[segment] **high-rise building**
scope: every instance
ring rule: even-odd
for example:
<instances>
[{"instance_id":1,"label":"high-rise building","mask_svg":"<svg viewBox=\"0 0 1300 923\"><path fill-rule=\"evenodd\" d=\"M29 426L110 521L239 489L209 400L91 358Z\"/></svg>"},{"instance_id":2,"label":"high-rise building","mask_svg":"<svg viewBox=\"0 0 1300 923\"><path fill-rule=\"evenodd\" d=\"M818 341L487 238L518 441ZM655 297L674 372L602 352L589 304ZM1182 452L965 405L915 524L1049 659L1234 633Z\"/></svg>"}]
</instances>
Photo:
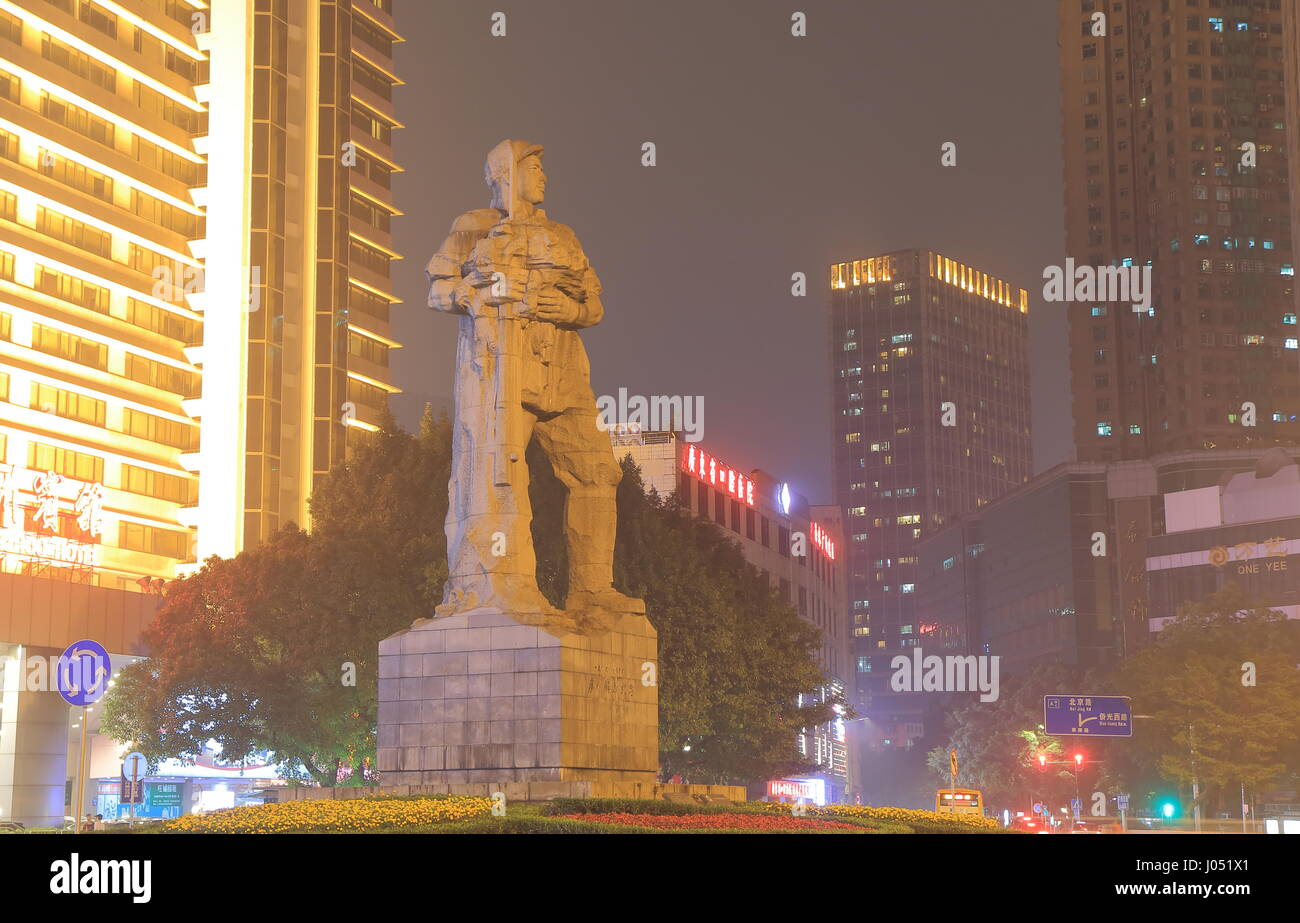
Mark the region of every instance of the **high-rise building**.
<instances>
[{"instance_id":1,"label":"high-rise building","mask_svg":"<svg viewBox=\"0 0 1300 923\"><path fill-rule=\"evenodd\" d=\"M65 770L43 727L68 721L57 694L13 687L25 656L41 656L82 638L101 638L112 652L131 653L150 609L140 591L189 571L211 554L233 555L290 522L307 525L307 500L318 477L345 458L349 441L376 427L391 392L389 306L396 302L390 283L393 151L394 24L389 0L0 0L0 584L0 655L14 657L0 704L0 817L61 817Z\"/></svg>"},{"instance_id":2,"label":"high-rise building","mask_svg":"<svg viewBox=\"0 0 1300 923\"><path fill-rule=\"evenodd\" d=\"M1293 152L1300 149L1300 118L1295 117L1300 111L1300 66L1296 66L1300 59L1300 6L1293 2L1284 2L1283 7L1283 46L1284 74L1286 82L1285 94L1287 138L1288 150ZM1288 188L1290 203L1290 219L1292 228L1300 227L1300 195L1293 195ZM1300 265L1300 234L1292 233L1293 265ZM1296 304L1300 307L1300 292L1295 292Z\"/></svg>"},{"instance_id":3,"label":"high-rise building","mask_svg":"<svg viewBox=\"0 0 1300 923\"><path fill-rule=\"evenodd\" d=\"M1300 431L1300 330L1297 326L1287 156L1287 128L1295 129L1296 56L1285 52L1282 0L1059 0L1067 258L1084 267L1151 268L1150 308L1137 312L1131 302L1081 299L1061 305L1069 317L1075 443L1080 460L1114 461L1185 450L1296 444ZM1289 78L1293 103L1289 111L1285 96Z\"/></svg>"},{"instance_id":4,"label":"high-rise building","mask_svg":"<svg viewBox=\"0 0 1300 923\"><path fill-rule=\"evenodd\" d=\"M907 250L830 266L830 365L833 387L833 474L837 503L846 510L848 593L852 610L857 704L880 728L915 717L916 703L888 693L891 658L923 642L915 610L918 571L917 540L961 513L978 508L1025 482L1032 471L1029 414L1027 290L929 250Z\"/></svg>"},{"instance_id":5,"label":"high-rise building","mask_svg":"<svg viewBox=\"0 0 1300 923\"><path fill-rule=\"evenodd\" d=\"M3 365L0 441L9 478L21 496L52 490L71 499L76 483L101 485L103 520L96 565L99 585L132 585L139 575L168 578L211 553L230 555L291 521L306 524L306 502L316 477L344 458L348 430L372 428L393 389L388 373L391 238L392 106L392 15L367 0L286 4L231 0L195 4L161 0L133 9L87 0L0 3L0 283ZM62 484L32 483L47 471L67 480Z\"/></svg>"}]
</instances>

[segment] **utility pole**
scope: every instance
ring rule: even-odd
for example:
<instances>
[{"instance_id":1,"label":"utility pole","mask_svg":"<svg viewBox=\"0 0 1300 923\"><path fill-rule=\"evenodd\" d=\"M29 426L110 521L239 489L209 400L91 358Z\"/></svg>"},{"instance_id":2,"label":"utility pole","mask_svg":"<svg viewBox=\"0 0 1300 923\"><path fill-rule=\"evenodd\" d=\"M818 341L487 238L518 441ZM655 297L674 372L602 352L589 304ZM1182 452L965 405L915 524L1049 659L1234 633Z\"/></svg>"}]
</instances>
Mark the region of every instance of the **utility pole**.
<instances>
[{"instance_id":1,"label":"utility pole","mask_svg":"<svg viewBox=\"0 0 1300 923\"><path fill-rule=\"evenodd\" d=\"M1199 801L1199 784L1196 766L1196 755L1194 741L1194 726L1189 723L1189 748L1191 756L1192 770L1192 784L1194 827L1197 833L1201 832L1201 809Z\"/></svg>"}]
</instances>

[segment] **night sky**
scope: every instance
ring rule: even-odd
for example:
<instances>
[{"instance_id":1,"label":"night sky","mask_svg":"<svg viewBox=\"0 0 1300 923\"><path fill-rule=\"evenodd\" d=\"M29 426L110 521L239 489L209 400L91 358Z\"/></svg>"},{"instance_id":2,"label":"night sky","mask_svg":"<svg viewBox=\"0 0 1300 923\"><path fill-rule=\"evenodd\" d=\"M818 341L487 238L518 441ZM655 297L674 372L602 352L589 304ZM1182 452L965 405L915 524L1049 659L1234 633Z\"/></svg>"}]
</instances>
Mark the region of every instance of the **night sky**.
<instances>
[{"instance_id":1,"label":"night sky","mask_svg":"<svg viewBox=\"0 0 1300 923\"><path fill-rule=\"evenodd\" d=\"M1035 471L1072 458L1064 309L1041 301L1042 268L1064 259L1055 2L1044 0L509 0L395 0L396 25L407 41L396 47L398 117L407 126L393 135L403 173L395 178L397 249L395 335L406 346L393 355L394 381L406 392L392 402L401 424L413 428L425 403L449 410L457 323L427 308L423 268L458 213L489 204L482 169L487 150L506 137L544 144L549 217L574 227L604 285L605 320L584 333L596 394L704 395L704 446L737 469L765 468L817 502L831 501L827 264L910 247L932 248L1029 290ZM499 9L507 15L507 37L490 37L490 16ZM792 10L808 16L808 37L790 36ZM807 273L808 296L791 297L791 273ZM956 141L958 166L940 166L940 146ZM642 142L656 142L658 166L641 166Z\"/></svg>"}]
</instances>

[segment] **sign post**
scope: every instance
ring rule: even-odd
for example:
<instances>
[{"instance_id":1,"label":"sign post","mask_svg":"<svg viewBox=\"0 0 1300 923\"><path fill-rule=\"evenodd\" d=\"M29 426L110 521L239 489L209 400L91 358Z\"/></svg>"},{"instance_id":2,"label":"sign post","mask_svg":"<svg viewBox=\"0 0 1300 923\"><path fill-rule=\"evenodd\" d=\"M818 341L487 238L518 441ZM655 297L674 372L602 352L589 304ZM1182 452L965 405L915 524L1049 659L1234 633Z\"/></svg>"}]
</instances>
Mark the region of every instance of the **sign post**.
<instances>
[{"instance_id":1,"label":"sign post","mask_svg":"<svg viewBox=\"0 0 1300 923\"><path fill-rule=\"evenodd\" d=\"M1120 812L1122 832L1127 832L1126 818L1126 814L1129 804L1129 795L1126 793L1116 795L1117 806Z\"/></svg>"},{"instance_id":2,"label":"sign post","mask_svg":"<svg viewBox=\"0 0 1300 923\"><path fill-rule=\"evenodd\" d=\"M1044 695L1044 722L1045 734L1054 736L1133 737L1133 717L1129 696L1099 696L1067 694Z\"/></svg>"},{"instance_id":3,"label":"sign post","mask_svg":"<svg viewBox=\"0 0 1300 923\"><path fill-rule=\"evenodd\" d=\"M91 706L104 696L111 673L111 661L105 649L93 640L81 640L70 645L59 658L57 673L58 690L62 698L72 706L81 708L81 729L75 801L74 830L81 832L85 779L86 742Z\"/></svg>"},{"instance_id":4,"label":"sign post","mask_svg":"<svg viewBox=\"0 0 1300 923\"><path fill-rule=\"evenodd\" d=\"M958 772L958 757L956 749L951 749L950 754L951 792L955 797L956 791L956 784Z\"/></svg>"},{"instance_id":5,"label":"sign post","mask_svg":"<svg viewBox=\"0 0 1300 923\"><path fill-rule=\"evenodd\" d=\"M143 780L147 766L147 760L139 751L133 751L124 758L122 769L122 779L123 797L119 800L130 804L130 826L134 825L136 806L142 800L143 790Z\"/></svg>"},{"instance_id":6,"label":"sign post","mask_svg":"<svg viewBox=\"0 0 1300 923\"><path fill-rule=\"evenodd\" d=\"M89 707L83 707L81 718L81 727L79 757L77 767L77 786L75 799L74 828L78 833L83 832L83 817L82 810L84 798L86 745L87 741L87 728L89 720Z\"/></svg>"}]
</instances>

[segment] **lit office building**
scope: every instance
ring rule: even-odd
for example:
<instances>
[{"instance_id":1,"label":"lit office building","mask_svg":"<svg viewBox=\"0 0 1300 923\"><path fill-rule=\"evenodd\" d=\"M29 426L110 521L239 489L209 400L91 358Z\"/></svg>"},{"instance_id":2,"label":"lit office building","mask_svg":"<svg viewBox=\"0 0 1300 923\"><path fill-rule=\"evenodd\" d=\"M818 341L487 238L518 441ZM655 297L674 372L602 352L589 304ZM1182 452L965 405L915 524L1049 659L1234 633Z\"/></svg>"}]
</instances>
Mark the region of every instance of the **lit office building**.
<instances>
[{"instance_id":1,"label":"lit office building","mask_svg":"<svg viewBox=\"0 0 1300 923\"><path fill-rule=\"evenodd\" d=\"M697 443L684 442L673 432L640 432L624 428L610 432L618 459L630 455L641 470L646 491L653 489L664 498L675 494L683 510L715 523L727 536L737 542L746 559L763 573L773 589L793 605L801 618L820 629L823 638L818 661L829 677L826 686L807 694L818 702L845 692L844 680L849 674L849 655L842 561L843 538L840 509L832 505L813 505L785 482L762 470L733 468ZM821 769L806 780L779 780L804 782L812 800L842 801L852 785L847 746L847 724L840 720L801 733L796 743L803 758Z\"/></svg>"},{"instance_id":2,"label":"lit office building","mask_svg":"<svg viewBox=\"0 0 1300 923\"><path fill-rule=\"evenodd\" d=\"M394 31L390 0L138 0L0 0L0 553L0 579L5 585L0 640L15 652L56 649L81 638L103 638L112 652L133 653L139 627L147 621L163 583L195 568L209 555L231 556L291 522L307 525L307 500L318 477L345 458L349 443L375 427L394 388L389 381L392 237L391 148ZM11 718L27 711L16 690L0 712L0 817L62 815L63 773L37 772L36 789L8 789L27 746Z\"/></svg>"},{"instance_id":3,"label":"lit office building","mask_svg":"<svg viewBox=\"0 0 1300 923\"><path fill-rule=\"evenodd\" d=\"M919 579L916 542L958 514L981 507L1027 480L1031 471L1027 334L1028 292L1005 281L930 250L908 250L830 266L830 371L833 387L833 473L836 499L846 513L848 592L853 620L856 704L894 747L914 738L921 698L889 693L889 665L894 656L922 643L915 602Z\"/></svg>"}]
</instances>

